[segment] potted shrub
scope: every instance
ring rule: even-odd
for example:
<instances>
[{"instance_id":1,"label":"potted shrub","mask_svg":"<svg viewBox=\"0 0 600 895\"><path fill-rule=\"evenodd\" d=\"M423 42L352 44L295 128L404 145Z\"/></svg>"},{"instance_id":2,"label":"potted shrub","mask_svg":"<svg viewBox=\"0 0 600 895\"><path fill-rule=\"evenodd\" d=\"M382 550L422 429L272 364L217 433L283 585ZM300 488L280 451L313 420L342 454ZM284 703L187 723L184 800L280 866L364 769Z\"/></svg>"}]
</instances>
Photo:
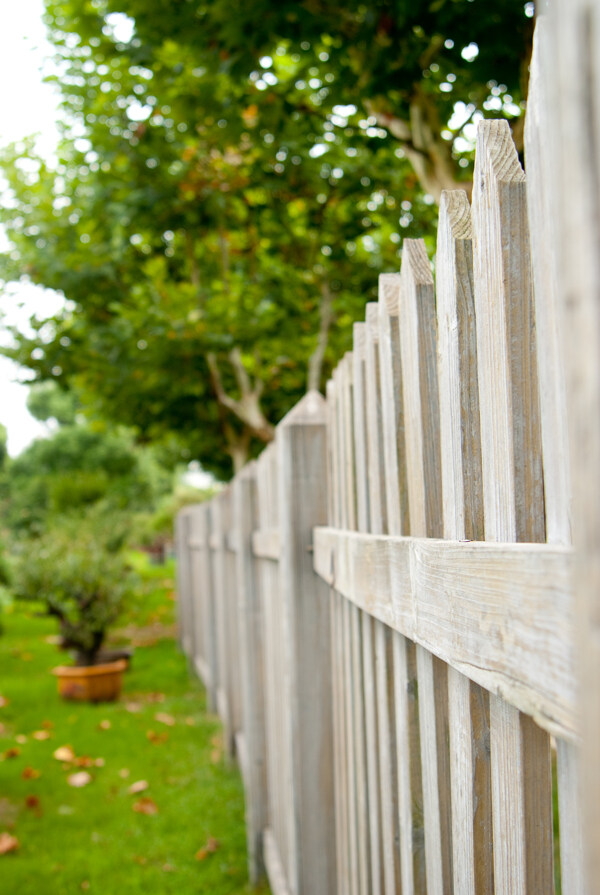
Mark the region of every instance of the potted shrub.
<instances>
[{"instance_id":1,"label":"potted shrub","mask_svg":"<svg viewBox=\"0 0 600 895\"><path fill-rule=\"evenodd\" d=\"M13 587L16 598L42 602L45 612L58 620L62 648L75 651L75 665L56 668L60 693L64 698L102 701L116 699L121 689L122 673L128 663L123 659L105 661L101 651L109 628L115 623L132 588L131 574L122 552L111 552L103 546L102 539L82 529L76 536L64 531L53 531L34 541L18 563Z\"/></svg>"}]
</instances>

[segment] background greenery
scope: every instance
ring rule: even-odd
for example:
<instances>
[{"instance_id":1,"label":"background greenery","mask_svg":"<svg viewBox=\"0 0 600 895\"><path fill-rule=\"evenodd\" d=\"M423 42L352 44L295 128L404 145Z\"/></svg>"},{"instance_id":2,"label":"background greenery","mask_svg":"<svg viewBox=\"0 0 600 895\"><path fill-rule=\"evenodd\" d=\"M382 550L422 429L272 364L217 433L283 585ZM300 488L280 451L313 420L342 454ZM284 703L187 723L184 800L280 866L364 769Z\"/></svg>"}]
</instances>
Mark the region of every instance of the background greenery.
<instances>
[{"instance_id":1,"label":"background greenery","mask_svg":"<svg viewBox=\"0 0 600 895\"><path fill-rule=\"evenodd\" d=\"M136 644L132 669L126 675L122 702L102 706L60 702L50 670L61 658L50 641L55 632L51 621L37 614L34 605L15 603L5 615L5 634L0 640L1 695L0 720L0 830L15 835L21 845L16 852L2 856L2 891L30 895L45 892L61 895L84 891L130 895L151 891L187 895L247 895L242 785L238 773L224 763L218 719L206 713L203 691L188 675L185 661L173 642L173 566L155 568L139 555L132 558L144 582L123 621L125 641ZM52 753L60 746L71 745L81 764L58 762ZM68 777L85 768L93 780L81 789L68 785ZM149 816L132 809L141 797L151 798L159 813ZM145 779L149 789L135 796L127 793L130 784ZM168 718L169 725L156 720L157 712ZM40 740L33 735L36 730L49 738ZM100 759L101 766L85 762Z\"/></svg>"},{"instance_id":2,"label":"background greenery","mask_svg":"<svg viewBox=\"0 0 600 895\"><path fill-rule=\"evenodd\" d=\"M279 2L264 0L241 5L226 0L47 0L47 24L56 52L54 76L62 91L61 142L55 162L37 158L32 142L5 151L2 164L8 187L1 216L13 245L0 264L5 282L22 276L65 293L67 308L47 323L37 322L33 338L17 334L9 352L42 380L53 380L76 394L82 413L133 430L138 441L158 443L226 478L273 436L273 426L309 386L319 388L350 342L352 323L376 294L378 273L399 267L402 237L424 236L432 251L438 200L443 187L470 188L474 121L483 116L508 117L520 145L532 27L532 4L505 0L377 0L367 3ZM82 490L99 487L81 471Z\"/></svg>"}]
</instances>

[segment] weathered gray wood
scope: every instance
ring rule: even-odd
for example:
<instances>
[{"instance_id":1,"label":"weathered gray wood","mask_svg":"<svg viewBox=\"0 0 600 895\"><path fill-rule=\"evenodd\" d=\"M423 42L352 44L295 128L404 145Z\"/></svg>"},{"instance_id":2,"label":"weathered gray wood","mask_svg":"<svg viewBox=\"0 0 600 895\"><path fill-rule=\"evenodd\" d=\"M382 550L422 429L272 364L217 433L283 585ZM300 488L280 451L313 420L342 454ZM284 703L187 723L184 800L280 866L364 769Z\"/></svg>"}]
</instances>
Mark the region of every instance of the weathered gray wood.
<instances>
[{"instance_id":1,"label":"weathered gray wood","mask_svg":"<svg viewBox=\"0 0 600 895\"><path fill-rule=\"evenodd\" d=\"M415 536L438 537L442 535L442 491L440 457L435 299L430 265L423 240L405 240L403 247L399 314L400 326L403 402L405 414L410 533ZM446 733L447 723L447 686L441 694L435 683L437 674L432 654L418 646L417 651L419 686L419 716L426 868L428 893L450 893L452 884L451 837L451 806Z\"/></svg>"},{"instance_id":2,"label":"weathered gray wood","mask_svg":"<svg viewBox=\"0 0 600 895\"><path fill-rule=\"evenodd\" d=\"M194 525L197 540L205 547L197 557L198 567L197 591L200 607L200 617L202 621L202 628L199 651L204 667L203 681L207 690L207 701L209 710L215 712L217 707L218 659L216 632L216 596L214 586L214 567L213 558L208 548L208 541L211 522L212 506L206 503L193 509Z\"/></svg>"},{"instance_id":3,"label":"weathered gray wood","mask_svg":"<svg viewBox=\"0 0 600 895\"><path fill-rule=\"evenodd\" d=\"M354 443L356 479L357 525L359 531L367 531L369 516L367 465L367 450L365 408L366 404L365 387L366 323L354 323L353 328L353 399L354 421Z\"/></svg>"},{"instance_id":4,"label":"weathered gray wood","mask_svg":"<svg viewBox=\"0 0 600 895\"><path fill-rule=\"evenodd\" d=\"M476 338L473 281L472 233L470 206L465 192L442 192L437 242L436 281L438 332L438 364L440 391L440 419L444 536L452 540L482 539L484 534ZM448 673L450 772L452 803L453 878L455 891L469 895L490 895L493 891L493 872L489 746L489 703L487 692L451 667Z\"/></svg>"},{"instance_id":5,"label":"weathered gray wood","mask_svg":"<svg viewBox=\"0 0 600 895\"><path fill-rule=\"evenodd\" d=\"M348 779L346 721L346 701L347 683L344 666L343 599L332 591L331 596L332 668L333 726L336 850L337 883L339 895L350 890L350 862L348 816ZM337 527L342 528L343 508L343 482L341 408L342 401L338 368L334 373L328 393L328 403L327 407L329 463L331 489L335 493L330 507Z\"/></svg>"},{"instance_id":6,"label":"weathered gray wood","mask_svg":"<svg viewBox=\"0 0 600 895\"><path fill-rule=\"evenodd\" d=\"M277 429L277 450L279 485L279 521L281 536L280 582L287 638L286 649L289 668L289 707L292 730L292 785L294 805L294 853L290 865L293 891L299 895L330 895L336 888L335 848L333 802L333 781L330 618L326 587L315 574L312 567L312 528L327 518L326 437L324 400L318 393L311 392L286 416Z\"/></svg>"},{"instance_id":7,"label":"weathered gray wood","mask_svg":"<svg viewBox=\"0 0 600 895\"><path fill-rule=\"evenodd\" d=\"M532 273L534 284L535 314L539 376L540 410L543 450L544 490L547 539L550 543L571 543L570 507L571 495L569 468L566 385L564 366L564 346L561 338L563 325L558 295L558 258L556 233L557 219L551 155L553 118L555 114L554 93L547 77L543 72L542 51L549 52L546 17L542 16L537 22L531 64L525 124L525 164L527 176L527 203L529 223Z\"/></svg>"},{"instance_id":8,"label":"weathered gray wood","mask_svg":"<svg viewBox=\"0 0 600 895\"><path fill-rule=\"evenodd\" d=\"M239 761L245 768L245 802L249 875L252 883L257 883L264 875L264 864L262 835L267 823L267 787L265 757L266 750L265 733L265 717L263 621L260 594L258 587L256 560L253 554L252 535L258 524L256 488L256 463L251 463L233 481L234 514L238 544L237 561L238 605L240 628L240 674L245 761L238 753Z\"/></svg>"},{"instance_id":9,"label":"weathered gray wood","mask_svg":"<svg viewBox=\"0 0 600 895\"><path fill-rule=\"evenodd\" d=\"M598 65L600 32L598 4L590 0L553 0L549 21L550 47L546 56L544 73L552 100L551 143L557 148L551 180L556 189L552 212L558 225L554 247L558 259L559 297L565 353L571 477L573 492L573 539L577 556L576 579L577 637L581 701L580 708L582 743L581 761L582 823L584 834L587 891L596 892L600 875L600 771L597 748L600 741L600 707L596 690L600 677L600 505L597 499L600 460L600 244L600 154L598 149L600 78Z\"/></svg>"},{"instance_id":10,"label":"weathered gray wood","mask_svg":"<svg viewBox=\"0 0 600 895\"><path fill-rule=\"evenodd\" d=\"M530 266L525 177L506 121L481 121L478 130L473 197L474 262L485 528L486 539L499 541L544 541L545 531L534 313ZM514 891L553 891L551 774L549 740L531 721L494 697L490 704L494 873L496 886L508 885L511 878ZM535 823L528 813L534 805L537 811Z\"/></svg>"},{"instance_id":11,"label":"weathered gray wood","mask_svg":"<svg viewBox=\"0 0 600 895\"><path fill-rule=\"evenodd\" d=\"M407 534L409 529L408 514L408 491L404 442L404 410L402 400L402 375L400 354L399 314L400 274L384 274L379 276L379 356L382 403L382 433L384 454L386 510L388 523L387 528L390 534Z\"/></svg>"},{"instance_id":12,"label":"weathered gray wood","mask_svg":"<svg viewBox=\"0 0 600 895\"><path fill-rule=\"evenodd\" d=\"M367 612L361 615L362 681L362 693L364 709L365 735L365 755L368 819L368 860L370 872L370 891L375 895L380 891L382 876L379 827L379 782L377 758L376 718L375 705L375 680L372 641L372 620ZM363 322L353 326L353 374L354 448L357 496L357 525L359 531L368 532L371 512L368 472L367 404L366 383L366 357L367 327Z\"/></svg>"},{"instance_id":13,"label":"weathered gray wood","mask_svg":"<svg viewBox=\"0 0 600 895\"><path fill-rule=\"evenodd\" d=\"M371 866L371 889L373 893L388 892L393 877L388 866L386 876L386 857L393 857L389 843L393 823L391 795L391 755L389 747L389 719L386 701L385 658L381 653L386 644L379 630L379 624L366 616L363 620L363 666L365 670L365 715L367 726L367 760L369 772L369 815ZM383 448L381 440L381 391L378 344L378 308L374 302L366 305L364 387L364 419L366 430L366 445L368 497L368 530L377 533L386 532L385 503L383 477Z\"/></svg>"},{"instance_id":14,"label":"weathered gray wood","mask_svg":"<svg viewBox=\"0 0 600 895\"><path fill-rule=\"evenodd\" d=\"M288 885L284 866L278 851L276 838L272 830L268 827L264 832L264 856L270 885L273 895L293 895L293 891Z\"/></svg>"},{"instance_id":15,"label":"weathered gray wood","mask_svg":"<svg viewBox=\"0 0 600 895\"><path fill-rule=\"evenodd\" d=\"M419 706L417 695L416 647L412 642L398 633L393 633L395 715L398 762L398 790L400 845L401 858L400 863L402 891L422 895L426 894L424 832L423 828L422 781L420 756L419 719Z\"/></svg>"},{"instance_id":16,"label":"weathered gray wood","mask_svg":"<svg viewBox=\"0 0 600 895\"><path fill-rule=\"evenodd\" d=\"M341 617L344 699L344 728L341 732L345 751L345 766L347 801L346 814L348 861L348 884L345 889L351 895L359 895L359 852L357 802L357 785L354 724L357 695L354 690L353 659L351 640L350 606L346 600L340 599ZM338 367L338 418L340 445L340 488L344 496L341 505L342 516L340 522L342 529L355 528L354 450L353 452L350 384L352 372L351 357L346 355Z\"/></svg>"},{"instance_id":17,"label":"weathered gray wood","mask_svg":"<svg viewBox=\"0 0 600 895\"><path fill-rule=\"evenodd\" d=\"M191 564L192 560L189 549L190 532L190 508L184 508L178 515L176 520L175 539L177 558L178 629L178 635L181 648L190 661L193 657L193 634L194 628L191 607L193 596L192 574Z\"/></svg>"},{"instance_id":18,"label":"weathered gray wood","mask_svg":"<svg viewBox=\"0 0 600 895\"><path fill-rule=\"evenodd\" d=\"M565 321L559 298L558 268L560 251L557 230L559 223L553 168L556 161L552 154L555 112L555 92L549 73L554 71L550 26L545 15L536 21L525 127L525 158L527 177L527 190L537 335L547 541L553 543L571 544L571 485L570 480L564 345ZM557 744L557 762L562 892L580 895L584 892L582 847L583 839L582 816L578 777L578 748L559 740Z\"/></svg>"},{"instance_id":19,"label":"weathered gray wood","mask_svg":"<svg viewBox=\"0 0 600 895\"><path fill-rule=\"evenodd\" d=\"M476 335L473 278L472 232L470 208L466 193L459 191L443 191L441 199L436 262L436 286L439 350L438 359L440 397L440 430L444 534L449 539L483 540L483 504Z\"/></svg>"},{"instance_id":20,"label":"weathered gray wood","mask_svg":"<svg viewBox=\"0 0 600 895\"><path fill-rule=\"evenodd\" d=\"M377 536L317 528L314 537L314 560L316 572L353 603L421 645L487 689L500 694L533 717L542 727L570 741L576 737L575 665L572 646L573 616L571 579L574 559L569 548L543 544L500 544L492 542L457 542L429 539Z\"/></svg>"},{"instance_id":21,"label":"weathered gray wood","mask_svg":"<svg viewBox=\"0 0 600 895\"><path fill-rule=\"evenodd\" d=\"M454 891L464 893L492 893L494 889L492 843L491 790L489 749L489 693L450 666L448 672L450 748L452 794L453 850L453 869Z\"/></svg>"},{"instance_id":22,"label":"weathered gray wood","mask_svg":"<svg viewBox=\"0 0 600 895\"><path fill-rule=\"evenodd\" d=\"M438 394L435 301L432 275L423 240L404 240L401 272L400 325L402 381L405 424L409 506L410 533L415 536L440 537L442 533L441 489L439 441L439 407Z\"/></svg>"},{"instance_id":23,"label":"weathered gray wood","mask_svg":"<svg viewBox=\"0 0 600 895\"><path fill-rule=\"evenodd\" d=\"M417 645L416 651L419 694L419 716L422 765L426 872L428 893L450 893L452 889L451 803L448 746L448 699L447 666L422 647Z\"/></svg>"},{"instance_id":24,"label":"weathered gray wood","mask_svg":"<svg viewBox=\"0 0 600 895\"><path fill-rule=\"evenodd\" d=\"M252 537L252 548L255 557L265 559L278 560L280 556L280 538L278 529L258 529L253 532Z\"/></svg>"},{"instance_id":25,"label":"weathered gray wood","mask_svg":"<svg viewBox=\"0 0 600 895\"><path fill-rule=\"evenodd\" d=\"M338 651L339 637L339 627L338 622L340 611L339 606L343 598L330 589L330 615L332 662L332 705L334 768L334 803L337 880L337 895L342 895L346 883L345 878L344 840L342 835L343 809L342 805L343 789L341 764L342 760L341 699L342 692L339 671ZM328 379L326 389L327 447L328 487L328 515L329 525L335 527L339 526L339 496L336 484L338 472L337 441L337 389L333 379Z\"/></svg>"},{"instance_id":26,"label":"weathered gray wood","mask_svg":"<svg viewBox=\"0 0 600 895\"><path fill-rule=\"evenodd\" d=\"M545 535L534 313L531 278L525 177L506 121L481 121L478 130L473 199L475 302L477 321L477 340L486 539L502 541L544 541Z\"/></svg>"}]
</instances>

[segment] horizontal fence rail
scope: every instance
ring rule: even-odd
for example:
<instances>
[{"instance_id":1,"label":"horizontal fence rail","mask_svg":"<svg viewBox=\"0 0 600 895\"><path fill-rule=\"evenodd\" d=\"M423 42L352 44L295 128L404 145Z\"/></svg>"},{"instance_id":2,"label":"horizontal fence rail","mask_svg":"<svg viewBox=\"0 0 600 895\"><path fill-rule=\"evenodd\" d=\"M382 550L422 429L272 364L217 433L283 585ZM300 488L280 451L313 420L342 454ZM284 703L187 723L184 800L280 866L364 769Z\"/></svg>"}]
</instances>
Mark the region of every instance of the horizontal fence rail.
<instances>
[{"instance_id":1,"label":"horizontal fence rail","mask_svg":"<svg viewBox=\"0 0 600 895\"><path fill-rule=\"evenodd\" d=\"M209 503L182 509L176 524L181 643L224 723L228 755L237 758L244 778L250 876L256 882L266 872L275 895L341 895L554 893L557 882L565 895L584 893L578 767L580 736L572 578L577 556L570 544L569 474L565 441L566 407L555 283L548 273L548 222L540 203L541 177L526 181L506 121L479 123L472 206L463 192L442 194L434 281L423 241L404 240L401 272L380 277L379 302L367 304L364 322L355 324L353 348L338 365L323 396L311 391L278 426L274 442ZM548 116L535 48L526 139L528 157L544 168L540 154Z\"/></svg>"}]
</instances>

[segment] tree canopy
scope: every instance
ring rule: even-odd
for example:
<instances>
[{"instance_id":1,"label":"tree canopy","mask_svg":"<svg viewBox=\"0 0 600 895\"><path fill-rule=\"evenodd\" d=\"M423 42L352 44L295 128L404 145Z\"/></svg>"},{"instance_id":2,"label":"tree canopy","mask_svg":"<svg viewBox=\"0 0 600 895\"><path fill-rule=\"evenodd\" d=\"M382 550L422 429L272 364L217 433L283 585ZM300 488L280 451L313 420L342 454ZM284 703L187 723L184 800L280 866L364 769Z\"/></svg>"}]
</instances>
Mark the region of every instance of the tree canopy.
<instances>
[{"instance_id":1,"label":"tree canopy","mask_svg":"<svg viewBox=\"0 0 600 895\"><path fill-rule=\"evenodd\" d=\"M228 0L190 3L177 0L47 0L47 17L62 95L62 137L57 164L37 158L32 144L7 151L2 164L11 191L1 215L14 247L1 263L4 280L22 275L65 293L67 309L28 338L18 334L12 355L38 375L75 390L83 407L136 429L141 440L175 440L185 453L224 478L272 436L273 426L308 387L318 387L350 342L351 323L375 295L378 272L397 268L402 236L433 235L440 189L470 183L473 120L484 114L505 115L520 128L531 23L524 7L507 0L491 5L479 0L346 4L257 2L240 6Z\"/></svg>"}]
</instances>

